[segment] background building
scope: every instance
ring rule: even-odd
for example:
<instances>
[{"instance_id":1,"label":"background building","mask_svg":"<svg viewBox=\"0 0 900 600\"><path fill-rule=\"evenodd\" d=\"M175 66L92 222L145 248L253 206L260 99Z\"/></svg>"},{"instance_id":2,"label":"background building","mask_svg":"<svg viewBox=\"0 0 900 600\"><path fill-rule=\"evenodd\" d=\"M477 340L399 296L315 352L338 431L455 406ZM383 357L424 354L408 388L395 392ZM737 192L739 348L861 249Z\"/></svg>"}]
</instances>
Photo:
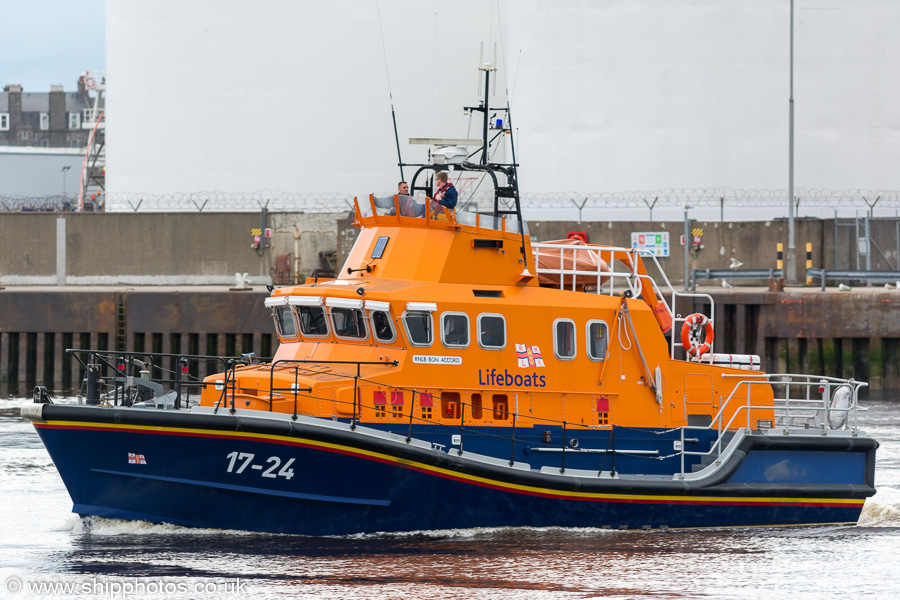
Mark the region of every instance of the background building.
<instances>
[{"instance_id":1,"label":"background building","mask_svg":"<svg viewBox=\"0 0 900 600\"><path fill-rule=\"evenodd\" d=\"M77 92L66 92L62 85L52 85L49 92L25 92L20 84L7 84L0 95L0 200L3 204L0 209L63 207L69 195L77 199L85 157L85 152L97 119L104 109L102 96L98 99L90 76L82 75L77 79ZM102 184L103 164L94 162L84 172L92 190L97 189L97 183ZM97 148L102 151L104 132L102 122L96 133Z\"/></svg>"},{"instance_id":2,"label":"background building","mask_svg":"<svg viewBox=\"0 0 900 600\"><path fill-rule=\"evenodd\" d=\"M91 130L82 128L82 122L90 122L90 101L82 79L79 79L78 92L65 92L62 85L53 85L49 92L24 92L22 86L15 84L5 85L0 96L0 146L17 146L51 148L82 148L86 146Z\"/></svg>"}]
</instances>

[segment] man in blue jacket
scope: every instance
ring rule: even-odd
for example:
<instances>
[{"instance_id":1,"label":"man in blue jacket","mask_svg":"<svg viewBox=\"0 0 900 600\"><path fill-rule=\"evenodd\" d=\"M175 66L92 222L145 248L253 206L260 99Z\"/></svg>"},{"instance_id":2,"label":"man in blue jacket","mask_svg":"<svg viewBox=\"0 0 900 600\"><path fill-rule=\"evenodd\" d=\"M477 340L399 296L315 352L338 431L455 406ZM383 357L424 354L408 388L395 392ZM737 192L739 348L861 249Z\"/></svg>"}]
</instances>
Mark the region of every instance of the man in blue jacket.
<instances>
[{"instance_id":1,"label":"man in blue jacket","mask_svg":"<svg viewBox=\"0 0 900 600\"><path fill-rule=\"evenodd\" d=\"M434 195L432 206L433 213L440 213L444 212L444 208L449 209L453 209L457 205L458 195L456 188L449 181L447 172L442 171L435 175L437 190Z\"/></svg>"}]
</instances>

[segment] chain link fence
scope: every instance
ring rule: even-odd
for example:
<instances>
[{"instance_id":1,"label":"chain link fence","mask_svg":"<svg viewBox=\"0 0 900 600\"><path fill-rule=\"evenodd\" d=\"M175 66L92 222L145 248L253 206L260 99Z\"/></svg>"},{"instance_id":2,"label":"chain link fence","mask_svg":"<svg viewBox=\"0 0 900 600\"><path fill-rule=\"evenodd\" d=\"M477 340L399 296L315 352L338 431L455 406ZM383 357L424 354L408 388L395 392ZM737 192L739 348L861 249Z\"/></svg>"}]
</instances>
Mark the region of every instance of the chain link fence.
<instances>
[{"instance_id":1,"label":"chain link fence","mask_svg":"<svg viewBox=\"0 0 900 600\"><path fill-rule=\"evenodd\" d=\"M85 210L106 210L114 212L253 212L262 209L278 212L338 212L352 209L353 194L336 193L296 193L262 190L257 192L239 193L218 191L166 194L148 194L137 192L114 192L102 195L96 208L92 205ZM720 187L716 188L666 189L651 191L522 193L522 204L525 209L545 209L638 208L644 209L694 207L744 208L751 207L777 207L786 206L787 190L757 190ZM798 208L848 209L900 208L900 190L836 190L816 188L795 188L795 201ZM70 195L28 196L0 195L0 212L69 212L79 210L77 198ZM476 187L474 193L462 188L459 205L465 210L486 209L493 204L491 191L482 191ZM380 197L391 196L392 190L375 194Z\"/></svg>"}]
</instances>

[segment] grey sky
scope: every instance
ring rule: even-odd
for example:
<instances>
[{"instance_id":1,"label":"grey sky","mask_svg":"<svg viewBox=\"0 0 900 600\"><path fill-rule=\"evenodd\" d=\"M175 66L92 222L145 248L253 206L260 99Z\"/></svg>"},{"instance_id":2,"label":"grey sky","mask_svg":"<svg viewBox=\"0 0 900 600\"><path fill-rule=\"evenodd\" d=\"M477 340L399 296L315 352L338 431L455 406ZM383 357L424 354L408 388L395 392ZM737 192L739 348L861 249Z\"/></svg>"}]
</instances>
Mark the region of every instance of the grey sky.
<instances>
[{"instance_id":1,"label":"grey sky","mask_svg":"<svg viewBox=\"0 0 900 600\"><path fill-rule=\"evenodd\" d=\"M4 26L0 41L0 85L20 83L26 92L48 92L51 84L62 84L67 91L75 90L78 76L88 70L101 70L105 68L105 0L0 0L0 12Z\"/></svg>"}]
</instances>

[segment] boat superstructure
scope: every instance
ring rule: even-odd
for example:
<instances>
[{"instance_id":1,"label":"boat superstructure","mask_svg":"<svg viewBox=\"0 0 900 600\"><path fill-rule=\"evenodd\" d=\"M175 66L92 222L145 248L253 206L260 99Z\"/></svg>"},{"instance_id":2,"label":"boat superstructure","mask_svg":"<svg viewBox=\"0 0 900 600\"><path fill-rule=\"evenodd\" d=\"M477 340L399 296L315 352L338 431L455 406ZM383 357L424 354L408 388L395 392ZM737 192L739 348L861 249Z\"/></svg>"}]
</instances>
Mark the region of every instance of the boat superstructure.
<instances>
[{"instance_id":1,"label":"boat superstructure","mask_svg":"<svg viewBox=\"0 0 900 600\"><path fill-rule=\"evenodd\" d=\"M481 161L418 164L411 188L420 196L358 199L353 205L359 236L340 272L273 289L264 304L271 310L280 344L273 358L158 356L73 350L86 369L86 405L52 404L41 388L23 415L32 420L70 490L77 513L202 526L318 535L483 526L561 526L639 528L854 523L874 488L875 441L858 428L860 382L827 377L764 373L757 357L714 353L715 308L712 296L676 292L655 257L634 249L569 242L533 243L518 202L517 164L490 164L486 125ZM494 182L495 202L489 215L445 208L432 201L431 173L477 171ZM222 360L222 373L199 381L185 377L190 360ZM174 376L158 383L134 375L146 362L175 364ZM686 314L695 304L707 307L703 314Z\"/></svg>"}]
</instances>

